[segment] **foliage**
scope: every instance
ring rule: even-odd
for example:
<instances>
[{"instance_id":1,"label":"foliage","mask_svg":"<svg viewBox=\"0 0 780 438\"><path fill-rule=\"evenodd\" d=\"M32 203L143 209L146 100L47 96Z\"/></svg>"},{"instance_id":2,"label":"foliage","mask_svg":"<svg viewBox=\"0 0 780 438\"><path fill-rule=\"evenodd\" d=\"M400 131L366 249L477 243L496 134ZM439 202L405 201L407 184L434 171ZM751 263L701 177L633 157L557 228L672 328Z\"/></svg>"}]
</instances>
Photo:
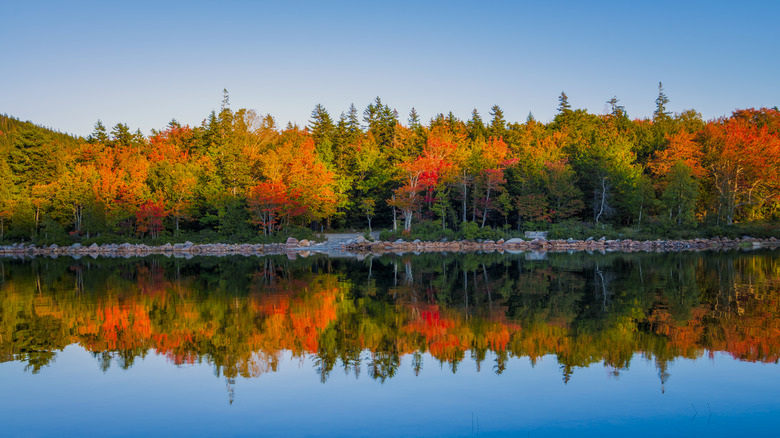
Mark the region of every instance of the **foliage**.
<instances>
[{"instance_id":1,"label":"foliage","mask_svg":"<svg viewBox=\"0 0 780 438\"><path fill-rule=\"evenodd\" d=\"M669 100L660 83L654 118L631 120L615 96L607 102L612 112L598 116L572 107L565 92L559 98L559 112L551 123L543 124L530 117L523 123L507 122L500 107L492 106L487 124L475 109L467 122L449 113L436 115L426 126L413 110L409 127L398 123L398 113L377 97L361 114L353 104L336 121L322 105L316 105L307 129L292 125L280 130L272 116L245 109L232 110L226 91L219 111L212 111L199 127L182 126L176 120L147 137L120 122L108 130L99 120L88 139L77 138L0 115L0 239L50 241L52 233L68 243L105 235L147 239L191 237L204 241L281 240L294 227L318 229L394 228L402 222L403 239L414 235L444 238L486 239L506 235L506 230L550 229L573 238L590 226L635 230L642 235L696 235L719 226L777 221L780 216L780 111L766 108L736 110L731 116L705 122L693 109L674 115L667 110Z\"/></svg>"}]
</instances>

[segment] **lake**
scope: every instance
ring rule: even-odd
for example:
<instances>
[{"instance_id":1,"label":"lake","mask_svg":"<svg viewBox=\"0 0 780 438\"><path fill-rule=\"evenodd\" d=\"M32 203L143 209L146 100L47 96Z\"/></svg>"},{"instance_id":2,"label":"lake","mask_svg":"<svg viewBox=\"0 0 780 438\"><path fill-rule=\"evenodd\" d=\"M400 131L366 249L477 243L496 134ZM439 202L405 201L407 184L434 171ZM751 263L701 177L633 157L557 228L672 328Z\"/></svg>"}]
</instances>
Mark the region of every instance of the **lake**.
<instances>
[{"instance_id":1,"label":"lake","mask_svg":"<svg viewBox=\"0 0 780 438\"><path fill-rule=\"evenodd\" d=\"M0 259L0 421L3 436L619 436L775 434L780 421L780 251L749 251L657 253L519 253L389 255L365 258L260 256L169 258L70 258Z\"/></svg>"}]
</instances>

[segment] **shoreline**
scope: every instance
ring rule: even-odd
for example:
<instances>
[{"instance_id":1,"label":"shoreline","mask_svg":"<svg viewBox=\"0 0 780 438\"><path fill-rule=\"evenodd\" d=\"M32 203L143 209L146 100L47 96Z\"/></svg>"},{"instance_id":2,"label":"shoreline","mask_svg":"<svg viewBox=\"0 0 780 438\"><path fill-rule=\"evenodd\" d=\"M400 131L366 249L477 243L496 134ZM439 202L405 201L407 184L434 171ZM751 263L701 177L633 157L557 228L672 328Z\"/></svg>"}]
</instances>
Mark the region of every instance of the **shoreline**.
<instances>
[{"instance_id":1,"label":"shoreline","mask_svg":"<svg viewBox=\"0 0 780 438\"><path fill-rule=\"evenodd\" d=\"M316 243L289 238L286 243L264 244L195 244L191 242L153 246L142 244L114 244L83 246L79 244L61 247L54 245L39 247L33 244L14 244L0 247L0 257L55 257L64 256L81 257L86 256L99 257L141 257L151 255L162 255L178 257L244 255L286 255L291 258L308 256L314 253L338 255L370 255L418 253L530 252L662 252L773 249L780 248L780 240L774 237L762 239L745 236L740 239L721 238L681 240L662 240L648 241L592 239L584 240L548 240L542 239L526 240L518 238L495 241L450 241L424 242L417 240L410 242L398 240L393 242L381 241L368 241L361 237L344 241Z\"/></svg>"},{"instance_id":2,"label":"shoreline","mask_svg":"<svg viewBox=\"0 0 780 438\"><path fill-rule=\"evenodd\" d=\"M477 242L472 241L434 242L397 242L353 242L344 246L347 251L360 253L411 252L487 252L499 251L516 252L532 251L537 252L612 252L669 252L714 250L780 248L780 241L774 237L762 239L745 236L740 239L716 238L706 239L638 241L628 239L622 240L591 239L585 240L553 240L539 239L527 240L516 238L506 240Z\"/></svg>"}]
</instances>

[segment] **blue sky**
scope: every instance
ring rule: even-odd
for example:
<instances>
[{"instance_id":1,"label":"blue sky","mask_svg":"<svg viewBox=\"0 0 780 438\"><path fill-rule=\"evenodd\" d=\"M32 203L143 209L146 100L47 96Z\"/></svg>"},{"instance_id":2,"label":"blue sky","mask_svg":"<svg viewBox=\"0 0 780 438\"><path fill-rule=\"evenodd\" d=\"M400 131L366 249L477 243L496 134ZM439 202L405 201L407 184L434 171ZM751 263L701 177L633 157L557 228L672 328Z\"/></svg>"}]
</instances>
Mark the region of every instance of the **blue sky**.
<instances>
[{"instance_id":1,"label":"blue sky","mask_svg":"<svg viewBox=\"0 0 780 438\"><path fill-rule=\"evenodd\" d=\"M530 110L538 120L549 121L555 114L558 96L565 91L574 107L603 114L606 100L616 95L632 117L651 117L661 80L673 111L695 108L706 120L728 114L736 108L780 105L780 25L780 1L721 2L717 1L524 1L370 2L345 1L229 2L114 2L10 1L4 1L0 18L0 112L67 132L87 136L98 118L110 127L120 121L145 132L162 128L173 118L190 125L199 125L211 110L219 108L223 87L229 91L232 109L247 108L273 115L282 126L291 121L305 126L316 103L322 103L335 118L353 102L361 111L377 96L400 113L403 123L414 106L426 122L437 113L450 111L466 120L475 107L486 120L492 104L500 105L508 121L524 121Z\"/></svg>"}]
</instances>

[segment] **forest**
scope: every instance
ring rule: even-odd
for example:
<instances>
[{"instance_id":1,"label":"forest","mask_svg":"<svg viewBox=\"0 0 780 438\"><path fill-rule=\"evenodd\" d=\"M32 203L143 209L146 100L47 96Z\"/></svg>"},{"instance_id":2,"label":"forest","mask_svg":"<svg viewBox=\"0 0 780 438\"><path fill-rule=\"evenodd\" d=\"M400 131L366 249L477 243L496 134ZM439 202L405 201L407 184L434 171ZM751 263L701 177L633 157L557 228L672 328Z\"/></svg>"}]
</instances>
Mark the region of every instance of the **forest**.
<instances>
[{"instance_id":1,"label":"forest","mask_svg":"<svg viewBox=\"0 0 780 438\"><path fill-rule=\"evenodd\" d=\"M550 230L556 237L618 236L645 238L740 234L778 235L780 211L780 112L777 107L735 110L730 116L706 121L694 109L672 114L667 108L669 101L660 82L653 118L632 119L616 97L608 100L605 115L572 108L565 92L559 96L557 114L550 123L539 123L530 112L525 122L507 122L499 105L493 106L485 120L476 109L467 121L442 112L424 124L413 108L405 121L378 97L361 112L353 104L336 118L321 105L315 106L306 127L290 124L282 129L271 115L231 107L226 90L219 111L212 111L198 127L183 126L174 120L147 136L121 122L109 129L98 120L88 138L74 137L4 115L0 117L0 241L31 241L42 244L94 241L214 241L237 242L266 241L330 230L387 230L383 238L496 238L533 230Z\"/></svg>"}]
</instances>

